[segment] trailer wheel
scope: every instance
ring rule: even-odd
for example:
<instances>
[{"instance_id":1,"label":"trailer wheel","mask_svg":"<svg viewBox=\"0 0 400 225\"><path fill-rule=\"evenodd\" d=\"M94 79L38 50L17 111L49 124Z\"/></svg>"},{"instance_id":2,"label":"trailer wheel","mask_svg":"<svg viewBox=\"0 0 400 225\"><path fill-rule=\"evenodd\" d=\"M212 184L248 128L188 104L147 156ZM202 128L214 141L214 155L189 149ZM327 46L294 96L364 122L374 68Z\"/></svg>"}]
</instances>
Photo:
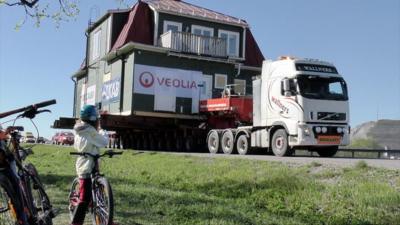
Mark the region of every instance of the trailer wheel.
<instances>
[{"instance_id":1,"label":"trailer wheel","mask_svg":"<svg viewBox=\"0 0 400 225\"><path fill-rule=\"evenodd\" d=\"M194 141L192 136L188 136L187 138L186 136L185 143L185 151L188 152L193 152L193 151L195 147L194 146Z\"/></svg>"},{"instance_id":2,"label":"trailer wheel","mask_svg":"<svg viewBox=\"0 0 400 225\"><path fill-rule=\"evenodd\" d=\"M281 157L290 155L292 152L288 144L288 136L285 130L283 129L277 129L273 135L272 140L272 150L275 156L277 156Z\"/></svg>"},{"instance_id":3,"label":"trailer wheel","mask_svg":"<svg viewBox=\"0 0 400 225\"><path fill-rule=\"evenodd\" d=\"M220 145L219 144L219 135L217 131L216 130L212 130L208 136L207 139L207 145L210 153L212 154L216 154L219 150Z\"/></svg>"},{"instance_id":4,"label":"trailer wheel","mask_svg":"<svg viewBox=\"0 0 400 225\"><path fill-rule=\"evenodd\" d=\"M182 151L183 147L183 138L179 136L178 136L175 143L175 147L176 151Z\"/></svg>"},{"instance_id":5,"label":"trailer wheel","mask_svg":"<svg viewBox=\"0 0 400 225\"><path fill-rule=\"evenodd\" d=\"M232 154L232 153L235 149L235 139L232 130L226 129L228 130L225 130L222 136L221 141L221 147L225 155L226 154Z\"/></svg>"},{"instance_id":6,"label":"trailer wheel","mask_svg":"<svg viewBox=\"0 0 400 225\"><path fill-rule=\"evenodd\" d=\"M236 144L237 150L240 155L246 155L248 153L249 147L249 140L245 134L241 134L238 138Z\"/></svg>"},{"instance_id":7,"label":"trailer wheel","mask_svg":"<svg viewBox=\"0 0 400 225\"><path fill-rule=\"evenodd\" d=\"M332 157L336 154L338 150L338 146L332 146L328 147L321 147L317 149L317 152L319 156L324 157Z\"/></svg>"}]
</instances>

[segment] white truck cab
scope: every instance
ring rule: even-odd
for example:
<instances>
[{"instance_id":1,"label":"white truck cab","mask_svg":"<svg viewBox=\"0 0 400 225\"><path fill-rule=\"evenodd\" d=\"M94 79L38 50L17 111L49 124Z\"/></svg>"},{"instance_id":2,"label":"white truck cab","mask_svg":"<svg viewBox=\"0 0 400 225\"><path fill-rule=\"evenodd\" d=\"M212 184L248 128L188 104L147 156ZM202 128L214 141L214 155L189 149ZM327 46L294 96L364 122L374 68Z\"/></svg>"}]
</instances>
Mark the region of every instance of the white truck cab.
<instances>
[{"instance_id":1,"label":"white truck cab","mask_svg":"<svg viewBox=\"0 0 400 225\"><path fill-rule=\"evenodd\" d=\"M256 131L252 132L251 147L270 147L276 156L291 155L296 148L301 148L316 151L322 156L333 156L337 151L339 145L349 145L349 103L346 83L333 64L317 60L284 57L276 61L263 61L262 75L253 81L253 125Z\"/></svg>"},{"instance_id":2,"label":"white truck cab","mask_svg":"<svg viewBox=\"0 0 400 225\"><path fill-rule=\"evenodd\" d=\"M288 156L293 154L297 148L318 152L319 156L328 157L335 155L339 146L349 144L350 129L349 124L349 110L348 95L346 83L333 64L317 60L284 57L276 61L263 61L262 74L253 79L253 97L245 96L223 97L219 99L212 99L202 102L201 105L215 128L210 130L207 136L207 143L210 153L216 153L221 149L226 155L236 151L240 154L247 154L250 148L265 148L272 151L276 156Z\"/></svg>"}]
</instances>

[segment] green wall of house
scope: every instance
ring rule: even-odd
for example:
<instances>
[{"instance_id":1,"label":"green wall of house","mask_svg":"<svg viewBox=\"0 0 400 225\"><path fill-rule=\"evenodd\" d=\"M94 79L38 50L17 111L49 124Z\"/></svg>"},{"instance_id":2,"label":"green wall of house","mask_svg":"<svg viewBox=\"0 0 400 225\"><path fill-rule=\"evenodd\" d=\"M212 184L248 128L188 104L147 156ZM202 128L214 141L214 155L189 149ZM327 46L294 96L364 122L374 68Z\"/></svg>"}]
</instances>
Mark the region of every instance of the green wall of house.
<instances>
[{"instance_id":1,"label":"green wall of house","mask_svg":"<svg viewBox=\"0 0 400 225\"><path fill-rule=\"evenodd\" d=\"M226 74L228 79L227 84L233 84L235 79L241 79L246 80L247 87L246 90L247 95L252 93L252 89L251 85L252 81L252 76L258 75L258 72L245 70L241 70L241 74L237 75L238 72L234 64L230 64L219 62L207 61L195 59L190 59L183 57L168 56L164 53L159 53L140 50L136 50L131 54L135 56L134 64L140 64L144 65L169 68L200 71L205 75L210 75L213 77L212 92L212 97L216 98L221 96L222 89L215 89L214 78L215 74ZM132 111L153 111L154 105L154 96L134 93L132 96ZM180 98L178 97L176 101L176 113L182 113L187 114L191 112L192 99L188 98ZM126 74L131 74L132 80L134 75L134 65L130 64ZM124 98L128 97L128 93L126 93ZM133 87L133 81L130 85ZM125 85L129 85L127 82Z\"/></svg>"}]
</instances>

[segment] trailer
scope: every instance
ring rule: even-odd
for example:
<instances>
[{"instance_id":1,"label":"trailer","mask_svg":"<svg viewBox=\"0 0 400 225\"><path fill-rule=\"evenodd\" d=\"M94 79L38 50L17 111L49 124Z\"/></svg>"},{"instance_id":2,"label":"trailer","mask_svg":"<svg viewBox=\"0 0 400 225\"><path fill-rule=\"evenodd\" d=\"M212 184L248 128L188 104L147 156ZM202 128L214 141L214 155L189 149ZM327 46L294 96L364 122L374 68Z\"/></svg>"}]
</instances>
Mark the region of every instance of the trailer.
<instances>
[{"instance_id":1,"label":"trailer","mask_svg":"<svg viewBox=\"0 0 400 225\"><path fill-rule=\"evenodd\" d=\"M228 87L227 94L219 98L201 101L199 110L207 116L208 126L215 128L209 130L206 141L210 153L222 152L228 154L236 152L243 155L248 153L253 148L267 149L277 156L290 156L298 149L304 149L317 152L321 157L330 157L336 154L339 146L349 144L350 129L349 124L349 107L346 83L333 64L319 60L301 59L289 57L283 57L276 61L264 61L262 68L262 74L254 79L252 83L253 96L232 95Z\"/></svg>"}]
</instances>

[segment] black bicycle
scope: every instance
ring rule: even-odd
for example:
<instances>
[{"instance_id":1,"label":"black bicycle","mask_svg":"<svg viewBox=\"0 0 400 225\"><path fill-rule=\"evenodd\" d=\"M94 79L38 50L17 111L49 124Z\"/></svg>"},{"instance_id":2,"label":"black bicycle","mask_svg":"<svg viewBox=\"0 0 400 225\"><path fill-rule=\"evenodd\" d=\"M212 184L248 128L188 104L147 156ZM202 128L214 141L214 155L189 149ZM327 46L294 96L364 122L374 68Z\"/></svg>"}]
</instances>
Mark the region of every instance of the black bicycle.
<instances>
[{"instance_id":1,"label":"black bicycle","mask_svg":"<svg viewBox=\"0 0 400 225\"><path fill-rule=\"evenodd\" d=\"M21 127L12 126L7 128L6 133L12 137L8 140L8 145L0 153L0 220L1 224L12 225L18 225L23 224L26 217L28 225L52 225L52 219L54 215L49 198L40 179L37 171L33 164L24 162L28 155L33 154L32 150L22 148L19 141L20 137L19 132L23 130ZM23 112L12 121L15 121L20 118L29 118L35 126L32 120L37 114L51 111L47 110L37 110L56 103L54 99L4 113L0 113L0 118ZM15 166L11 165L15 162Z\"/></svg>"},{"instance_id":2,"label":"black bicycle","mask_svg":"<svg viewBox=\"0 0 400 225\"><path fill-rule=\"evenodd\" d=\"M91 173L92 195L92 202L88 205L91 211L92 217L92 221L94 225L111 225L113 221L114 211L114 206L112 189L110 184L103 174L100 173L98 160L101 158L107 156L111 158L116 155L121 155L123 152L116 152L112 150L107 150L102 154L98 155L94 155L89 153L71 152L70 151L70 155L75 155L87 157L92 157L94 160L94 167ZM71 219L72 220L76 208L79 202L79 178L75 178L72 183L69 196L69 208Z\"/></svg>"}]
</instances>

